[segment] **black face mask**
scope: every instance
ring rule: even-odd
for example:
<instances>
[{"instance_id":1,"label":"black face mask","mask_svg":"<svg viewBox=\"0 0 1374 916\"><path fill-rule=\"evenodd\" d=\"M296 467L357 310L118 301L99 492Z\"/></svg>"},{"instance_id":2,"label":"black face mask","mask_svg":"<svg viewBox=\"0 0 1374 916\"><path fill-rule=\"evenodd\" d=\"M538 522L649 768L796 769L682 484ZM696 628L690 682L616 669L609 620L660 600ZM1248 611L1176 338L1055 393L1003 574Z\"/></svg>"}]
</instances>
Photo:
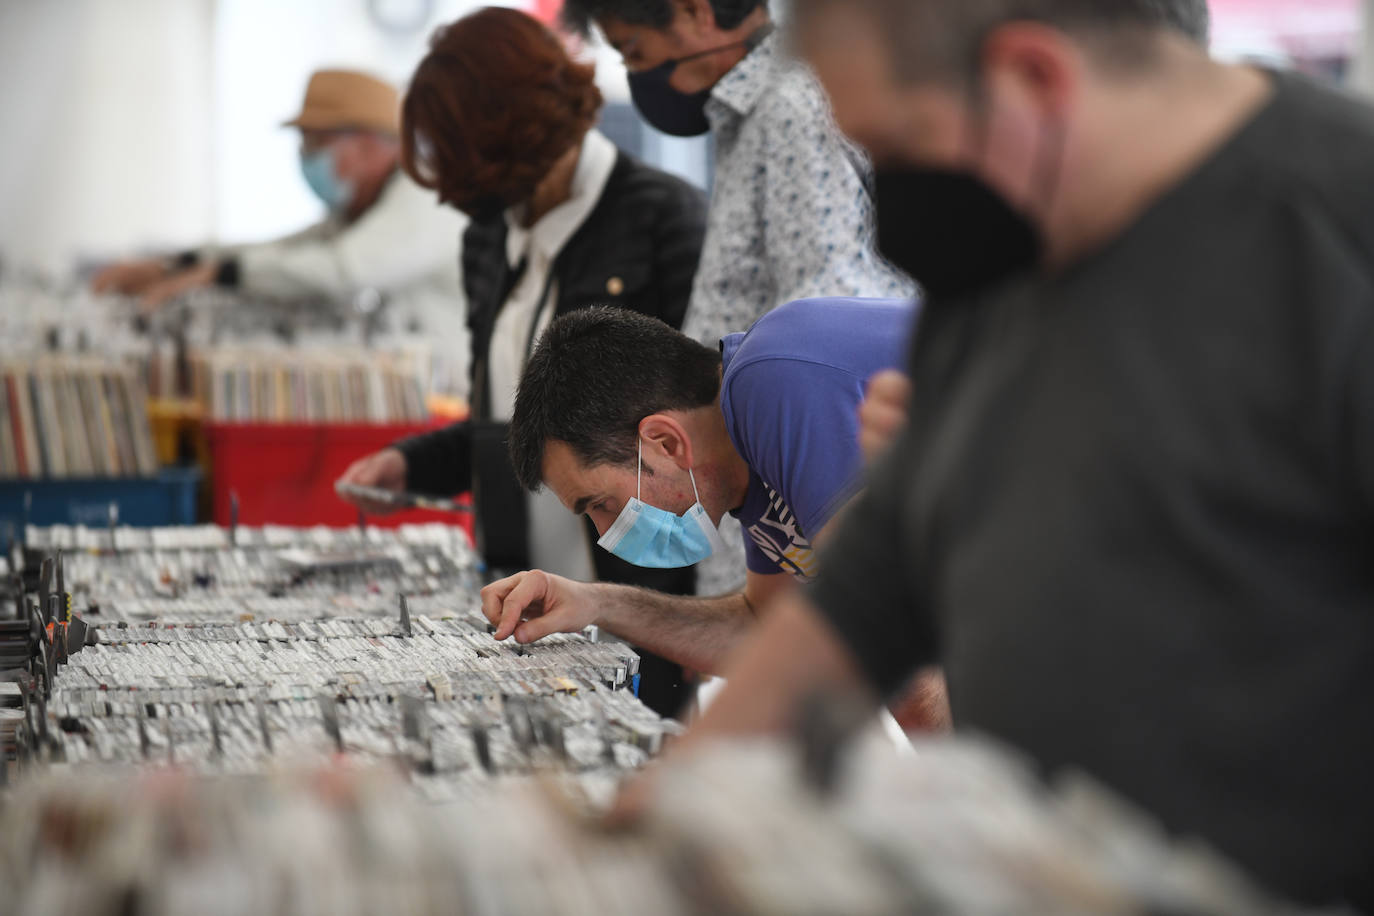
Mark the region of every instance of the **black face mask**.
<instances>
[{"instance_id":1,"label":"black face mask","mask_svg":"<svg viewBox=\"0 0 1374 916\"><path fill-rule=\"evenodd\" d=\"M968 296L1037 268L1045 251L1042 233L1030 219L969 169L908 166L877 170L875 185L876 220L879 252L891 263L911 275L930 299L937 301ZM1047 206L1056 191L1064 139L1063 124L1051 124L1043 130L1032 168L1033 187L1041 203ZM975 126L970 146L981 154L986 134L986 125ZM985 113L991 111L991 101L979 92L976 103Z\"/></svg>"},{"instance_id":2,"label":"black face mask","mask_svg":"<svg viewBox=\"0 0 1374 916\"><path fill-rule=\"evenodd\" d=\"M632 102L645 121L663 133L680 137L694 137L707 133L711 127L704 109L711 94L710 88L688 95L673 88L669 81L679 64L744 45L751 50L764 40L773 29L771 24L763 27L744 40L679 58L667 60L655 68L627 74Z\"/></svg>"},{"instance_id":3,"label":"black face mask","mask_svg":"<svg viewBox=\"0 0 1374 916\"><path fill-rule=\"evenodd\" d=\"M912 276L931 300L938 301L965 296L1001 282L1038 265L1044 243L1037 229L988 185L969 172L924 168L879 169L874 177L878 250L887 261Z\"/></svg>"}]
</instances>

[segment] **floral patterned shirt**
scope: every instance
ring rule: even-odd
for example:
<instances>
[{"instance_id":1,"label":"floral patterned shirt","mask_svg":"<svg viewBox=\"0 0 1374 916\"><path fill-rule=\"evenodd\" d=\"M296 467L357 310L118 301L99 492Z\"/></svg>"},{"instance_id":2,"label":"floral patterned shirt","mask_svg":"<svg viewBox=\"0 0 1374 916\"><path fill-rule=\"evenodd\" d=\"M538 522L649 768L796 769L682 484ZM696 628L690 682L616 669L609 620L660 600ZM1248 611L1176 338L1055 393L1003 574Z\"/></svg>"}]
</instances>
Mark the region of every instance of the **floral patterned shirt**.
<instances>
[{"instance_id":1,"label":"floral patterned shirt","mask_svg":"<svg viewBox=\"0 0 1374 916\"><path fill-rule=\"evenodd\" d=\"M716 84L706 107L716 143L715 175L705 241L684 326L685 333L714 347L724 334L746 331L761 315L789 301L817 296L895 298L914 295L914 284L875 253L870 164L864 154L839 133L820 85L805 64L783 55L776 32L766 38Z\"/></svg>"}]
</instances>

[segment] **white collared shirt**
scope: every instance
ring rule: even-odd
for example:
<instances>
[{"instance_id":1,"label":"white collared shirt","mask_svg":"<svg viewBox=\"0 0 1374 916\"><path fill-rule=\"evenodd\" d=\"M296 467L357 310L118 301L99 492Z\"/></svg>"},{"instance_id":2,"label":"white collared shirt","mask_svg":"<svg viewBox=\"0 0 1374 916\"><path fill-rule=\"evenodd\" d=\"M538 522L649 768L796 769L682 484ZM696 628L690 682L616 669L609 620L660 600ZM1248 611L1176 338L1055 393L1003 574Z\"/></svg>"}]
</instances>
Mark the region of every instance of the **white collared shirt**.
<instances>
[{"instance_id":1,"label":"white collared shirt","mask_svg":"<svg viewBox=\"0 0 1374 916\"><path fill-rule=\"evenodd\" d=\"M507 298L497 318L489 348L488 373L492 419L507 420L512 416L516 392L529 350L551 320L558 297L557 282L549 277L557 256L598 204L617 158L616 145L593 128L585 135L572 181L570 197L544 215L531 228L523 225L524 205L508 209L505 215L508 226L506 258L512 268L527 260L525 272ZM547 488L528 497L531 560L536 567L573 579L589 581L595 578L583 520L569 512ZM536 326L533 340L530 335L531 323Z\"/></svg>"}]
</instances>

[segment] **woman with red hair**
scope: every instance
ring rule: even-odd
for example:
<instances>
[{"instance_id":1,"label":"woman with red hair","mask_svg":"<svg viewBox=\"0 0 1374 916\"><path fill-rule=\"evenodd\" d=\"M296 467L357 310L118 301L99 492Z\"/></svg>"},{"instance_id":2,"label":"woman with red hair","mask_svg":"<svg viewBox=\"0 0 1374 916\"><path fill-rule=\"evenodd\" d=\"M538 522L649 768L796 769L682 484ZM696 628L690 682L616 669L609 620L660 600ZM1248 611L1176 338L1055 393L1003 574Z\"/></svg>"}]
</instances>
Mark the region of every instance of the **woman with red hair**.
<instances>
[{"instance_id":1,"label":"woman with red hair","mask_svg":"<svg viewBox=\"0 0 1374 916\"><path fill-rule=\"evenodd\" d=\"M577 579L624 582L681 594L692 594L694 571L636 568L593 546L597 536L585 519L574 517L548 492L529 496L518 486L506 452L505 428L525 361L542 329L555 317L592 304L618 305L681 326L705 230L705 197L700 191L621 152L594 127L603 101L590 66L571 59L559 38L534 19L510 8L485 8L438 30L413 77L402 108L402 164L408 176L472 219L463 237L462 265L471 332L472 420L401 443L356 462L341 479L366 486L444 495L474 489L480 546L491 568L543 568ZM642 696L658 711L675 716L687 697L679 670L646 658ZM385 511L387 507L355 499L367 511Z\"/></svg>"}]
</instances>

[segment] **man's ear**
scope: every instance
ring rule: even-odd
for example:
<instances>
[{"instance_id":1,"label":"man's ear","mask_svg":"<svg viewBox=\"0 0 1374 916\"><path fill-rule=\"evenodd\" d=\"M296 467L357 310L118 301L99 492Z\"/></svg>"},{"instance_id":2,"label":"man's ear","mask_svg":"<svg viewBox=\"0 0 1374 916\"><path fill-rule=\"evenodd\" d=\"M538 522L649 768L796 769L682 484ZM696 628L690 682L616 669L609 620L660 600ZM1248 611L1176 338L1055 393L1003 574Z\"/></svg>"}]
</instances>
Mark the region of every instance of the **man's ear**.
<instances>
[{"instance_id":1,"label":"man's ear","mask_svg":"<svg viewBox=\"0 0 1374 916\"><path fill-rule=\"evenodd\" d=\"M651 467L655 464L662 466L664 459L677 465L680 469L687 470L693 467L692 445L683 425L673 416L663 413L652 414L640 421L639 430L646 467Z\"/></svg>"}]
</instances>

